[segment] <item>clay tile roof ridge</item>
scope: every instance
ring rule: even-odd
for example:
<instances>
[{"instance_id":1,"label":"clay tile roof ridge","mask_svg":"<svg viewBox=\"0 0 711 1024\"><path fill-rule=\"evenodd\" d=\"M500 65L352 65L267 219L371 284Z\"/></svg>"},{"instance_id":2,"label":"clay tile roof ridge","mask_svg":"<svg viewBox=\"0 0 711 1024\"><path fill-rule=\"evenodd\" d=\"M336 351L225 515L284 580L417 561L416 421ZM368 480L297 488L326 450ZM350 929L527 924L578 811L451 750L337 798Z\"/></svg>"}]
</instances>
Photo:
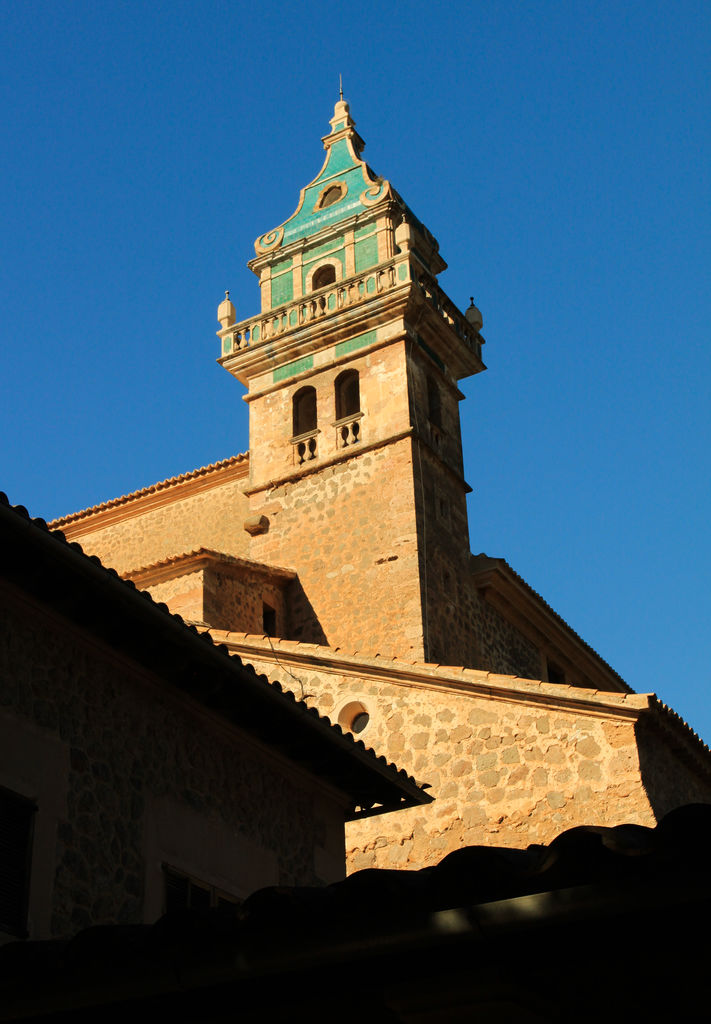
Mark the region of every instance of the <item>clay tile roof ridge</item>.
<instances>
[{"instance_id":1,"label":"clay tile roof ridge","mask_svg":"<svg viewBox=\"0 0 711 1024\"><path fill-rule=\"evenodd\" d=\"M282 566L278 566L249 559L242 556L234 555L211 548L200 546L189 551L168 555L154 562L125 570L125 575L136 575L172 565L191 558L202 557L208 557L227 563L248 568L252 567L271 571L275 573L287 573L296 575L296 571Z\"/></svg>"},{"instance_id":2,"label":"clay tile roof ridge","mask_svg":"<svg viewBox=\"0 0 711 1024\"><path fill-rule=\"evenodd\" d=\"M247 451L163 480L98 504L55 519L49 522L50 528L55 529L84 517L130 502L146 495L160 491L176 485L240 463L249 459L249 452Z\"/></svg>"},{"instance_id":3,"label":"clay tile roof ridge","mask_svg":"<svg viewBox=\"0 0 711 1024\"><path fill-rule=\"evenodd\" d=\"M711 753L711 748L706 743L681 715L663 701L655 694L649 694L649 701L650 707L654 707L676 727L686 731L691 739L702 748L705 753Z\"/></svg>"},{"instance_id":4,"label":"clay tile roof ridge","mask_svg":"<svg viewBox=\"0 0 711 1024\"><path fill-rule=\"evenodd\" d=\"M435 668L439 667L429 663L400 658L394 655L389 656L378 654L367 653L356 648L345 648L341 646L335 646L275 637L268 637L264 634L250 633L239 631L227 631L213 630L213 632L223 632L233 638L242 638L246 640L268 640L273 647L279 646L287 650L295 650L296 648L326 651L331 655L336 655L342 658L364 661L378 661L396 664L400 666ZM455 671L465 671L460 666Z\"/></svg>"}]
</instances>

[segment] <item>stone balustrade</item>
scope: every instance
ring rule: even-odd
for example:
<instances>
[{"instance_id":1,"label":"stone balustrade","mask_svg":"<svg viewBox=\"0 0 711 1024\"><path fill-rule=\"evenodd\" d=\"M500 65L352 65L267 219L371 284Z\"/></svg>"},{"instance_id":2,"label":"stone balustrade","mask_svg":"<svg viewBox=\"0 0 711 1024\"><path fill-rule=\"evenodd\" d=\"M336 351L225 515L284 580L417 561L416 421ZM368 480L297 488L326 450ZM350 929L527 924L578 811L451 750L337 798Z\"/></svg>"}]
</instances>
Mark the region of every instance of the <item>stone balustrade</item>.
<instances>
[{"instance_id":1,"label":"stone balustrade","mask_svg":"<svg viewBox=\"0 0 711 1024\"><path fill-rule=\"evenodd\" d=\"M361 441L361 420L362 412L358 414L338 421L335 425L336 431L336 444L337 448L342 449L354 445Z\"/></svg>"},{"instance_id":2,"label":"stone balustrade","mask_svg":"<svg viewBox=\"0 0 711 1024\"><path fill-rule=\"evenodd\" d=\"M370 270L319 289L300 299L260 314L231 327L222 337L222 356L269 341L338 311L364 303L375 295L384 293L411 280L410 260L405 254Z\"/></svg>"},{"instance_id":3,"label":"stone balustrade","mask_svg":"<svg viewBox=\"0 0 711 1024\"><path fill-rule=\"evenodd\" d=\"M412 281L425 300L442 318L477 356L481 357L481 338L439 286L434 278L423 271L408 254L400 254L391 260L372 269L331 284L299 299L254 316L231 327L222 336L222 355L226 356L270 341L339 311L360 305L379 295Z\"/></svg>"},{"instance_id":4,"label":"stone balustrade","mask_svg":"<svg viewBox=\"0 0 711 1024\"><path fill-rule=\"evenodd\" d=\"M440 287L433 276L420 271L414 278L416 285L428 303L441 317L476 356L481 360L481 352L482 338L478 331L468 322L466 318Z\"/></svg>"},{"instance_id":5,"label":"stone balustrade","mask_svg":"<svg viewBox=\"0 0 711 1024\"><path fill-rule=\"evenodd\" d=\"M318 429L291 439L291 443L293 451L294 464L299 466L316 458L317 454L317 441Z\"/></svg>"}]
</instances>

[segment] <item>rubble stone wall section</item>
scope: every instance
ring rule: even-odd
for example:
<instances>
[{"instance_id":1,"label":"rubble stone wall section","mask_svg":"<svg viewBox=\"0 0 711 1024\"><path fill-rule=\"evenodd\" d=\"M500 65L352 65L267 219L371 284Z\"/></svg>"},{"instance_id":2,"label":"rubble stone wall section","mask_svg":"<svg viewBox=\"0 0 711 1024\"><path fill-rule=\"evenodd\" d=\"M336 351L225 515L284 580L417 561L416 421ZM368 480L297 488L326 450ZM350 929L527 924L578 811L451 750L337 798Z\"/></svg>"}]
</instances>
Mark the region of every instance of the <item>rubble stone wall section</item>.
<instances>
[{"instance_id":1,"label":"rubble stone wall section","mask_svg":"<svg viewBox=\"0 0 711 1024\"><path fill-rule=\"evenodd\" d=\"M300 590L290 598L290 638L393 655L423 657L422 614L412 476L410 439L406 438L384 448L368 451L315 473L252 495L252 513L268 517L269 531L253 539L249 557L257 561L298 567Z\"/></svg>"},{"instance_id":2,"label":"rubble stone wall section","mask_svg":"<svg viewBox=\"0 0 711 1024\"><path fill-rule=\"evenodd\" d=\"M165 691L165 684L142 672L133 662L113 654L60 619L34 614L3 599L0 591L0 708L9 712L14 733L25 731L59 739L67 750L66 808L50 826L57 833L50 936L62 936L95 924L142 921L147 875L145 836L150 829L149 806L170 801L204 824L205 831L253 851L253 864L235 862L225 877L198 877L236 895L247 896L245 878L254 879L253 889L270 884L315 884L334 880L343 869L343 809L326 789L242 733L208 716L195 705ZM0 784L12 788L10 769L0 757ZM37 815L46 813L40 803Z\"/></svg>"},{"instance_id":3,"label":"rubble stone wall section","mask_svg":"<svg viewBox=\"0 0 711 1024\"><path fill-rule=\"evenodd\" d=\"M446 854L465 845L497 845L523 848L532 843L547 843L564 830L581 824L611 826L625 822L653 825L657 819L652 773L641 767L635 721L647 705L647 696L604 694L534 681L467 672L448 680L432 669L430 681L408 679L406 665L400 682L388 681L377 671L327 669L287 663L288 651L277 661L248 654L240 648L241 657L303 696L334 721L344 720L344 708L361 706L371 718L358 739L431 787L434 804L348 824L346 830L349 871L368 867L417 868L438 862ZM711 800L711 785L661 749L659 766L669 766L677 781L674 793L664 803L664 811L689 799ZM477 679L480 686L467 691L466 678ZM488 684L497 696L481 693L481 683Z\"/></svg>"},{"instance_id":4,"label":"rubble stone wall section","mask_svg":"<svg viewBox=\"0 0 711 1024\"><path fill-rule=\"evenodd\" d=\"M161 504L149 505L142 499L137 499L135 505L129 503L114 512L108 525L95 529L105 515L101 513L68 524L64 531L68 539L79 542L85 552L99 557L104 564L120 573L147 566L171 556L185 553L204 547L235 556L247 557L249 538L242 527L249 513L248 501L243 492L244 479L231 480L202 490L182 492L178 486L172 493L165 492Z\"/></svg>"},{"instance_id":5,"label":"rubble stone wall section","mask_svg":"<svg viewBox=\"0 0 711 1024\"><path fill-rule=\"evenodd\" d=\"M186 620L199 622L206 621L205 616L205 571L202 567L144 587L137 583L140 589L145 589L156 602L163 603L174 613L180 615Z\"/></svg>"},{"instance_id":6,"label":"rubble stone wall section","mask_svg":"<svg viewBox=\"0 0 711 1024\"><path fill-rule=\"evenodd\" d=\"M541 676L541 651L478 592L471 576L466 505L464 491L459 479L445 470L430 448L421 441L415 443L415 496L420 532L420 578L424 581L423 600L425 606L426 660L531 678ZM396 600L396 595L388 595L388 601Z\"/></svg>"},{"instance_id":7,"label":"rubble stone wall section","mask_svg":"<svg viewBox=\"0 0 711 1024\"><path fill-rule=\"evenodd\" d=\"M679 730L670 727L671 721L678 718L674 712L668 711L653 718L643 718L637 723L636 732L640 763L645 784L657 821L674 808L691 803L711 803L711 788L708 777L702 777L694 770L688 744L680 742Z\"/></svg>"},{"instance_id":8,"label":"rubble stone wall section","mask_svg":"<svg viewBox=\"0 0 711 1024\"><path fill-rule=\"evenodd\" d=\"M151 584L145 588L155 600L166 604L171 611L190 621L205 622L217 629L229 629L238 624L248 632L262 633L264 625L264 604L274 610L276 617L276 635L287 635L287 612L284 588L268 580L261 574L242 566L238 571L228 568L221 571L219 567L209 565L203 568L182 572L174 577Z\"/></svg>"},{"instance_id":9,"label":"rubble stone wall section","mask_svg":"<svg viewBox=\"0 0 711 1024\"><path fill-rule=\"evenodd\" d=\"M471 581L467 580L469 584L468 605L470 609L470 626L477 639L477 646L480 656L480 661L477 667L500 674L515 675L525 678L539 678L542 667L542 656L538 647L477 592Z\"/></svg>"},{"instance_id":10,"label":"rubble stone wall section","mask_svg":"<svg viewBox=\"0 0 711 1024\"><path fill-rule=\"evenodd\" d=\"M233 622L242 620L251 624L245 628L261 633L264 628L264 604L274 610L276 619L275 636L285 636L287 629L287 613L284 589L266 579L260 574L244 570L238 574L211 568L206 574L205 620L218 628L229 629Z\"/></svg>"}]
</instances>

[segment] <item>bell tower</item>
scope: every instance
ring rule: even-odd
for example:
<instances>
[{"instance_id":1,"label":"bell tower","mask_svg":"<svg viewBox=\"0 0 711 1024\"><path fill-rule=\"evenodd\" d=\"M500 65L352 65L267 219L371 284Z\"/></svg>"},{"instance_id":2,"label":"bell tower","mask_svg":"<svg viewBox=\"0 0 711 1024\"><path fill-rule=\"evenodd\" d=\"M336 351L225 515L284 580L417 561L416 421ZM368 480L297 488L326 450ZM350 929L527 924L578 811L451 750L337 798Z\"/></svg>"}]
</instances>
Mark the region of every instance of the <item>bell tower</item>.
<instances>
[{"instance_id":1,"label":"bell tower","mask_svg":"<svg viewBox=\"0 0 711 1024\"><path fill-rule=\"evenodd\" d=\"M229 297L219 306L221 364L246 387L250 413L249 553L257 561L297 568L299 583L290 605L289 638L415 660L437 660L444 655L462 665L475 664L468 579L469 548L459 411L459 380L483 370L480 314L473 305L463 315L439 287L436 275L446 267L435 239L386 180L375 175L360 157L364 147L346 102L339 100L323 143L327 154L318 176L302 190L295 213L281 225L258 238L250 267L260 280L261 311L238 324Z\"/></svg>"}]
</instances>

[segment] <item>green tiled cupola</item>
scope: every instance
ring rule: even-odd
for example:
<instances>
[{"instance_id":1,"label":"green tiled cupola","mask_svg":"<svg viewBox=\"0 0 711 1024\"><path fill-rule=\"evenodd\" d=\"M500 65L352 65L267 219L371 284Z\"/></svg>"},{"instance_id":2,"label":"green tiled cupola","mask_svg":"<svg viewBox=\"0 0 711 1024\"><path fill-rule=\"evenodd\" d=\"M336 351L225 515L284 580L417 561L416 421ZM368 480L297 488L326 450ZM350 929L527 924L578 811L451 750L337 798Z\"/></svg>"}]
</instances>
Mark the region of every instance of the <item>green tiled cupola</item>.
<instances>
[{"instance_id":1,"label":"green tiled cupola","mask_svg":"<svg viewBox=\"0 0 711 1024\"><path fill-rule=\"evenodd\" d=\"M296 211L282 224L260 236L255 243L256 257L248 264L260 280L263 313L293 303L331 284L350 279L392 258L398 250L395 238L395 230L405 221L411 228L414 253L430 273L436 274L446 266L439 256L436 241L412 213L388 181L376 175L360 156L365 144L357 132L348 103L341 98L336 104L330 123L331 131L322 139L326 154L322 168L314 180L302 189Z\"/></svg>"},{"instance_id":2,"label":"green tiled cupola","mask_svg":"<svg viewBox=\"0 0 711 1024\"><path fill-rule=\"evenodd\" d=\"M297 208L290 218L281 225L258 238L255 245L257 255L274 252L293 243L310 237L354 215L363 214L391 193L390 183L379 177L375 177L360 156L365 144L356 131L347 102L340 99L336 104L331 124L331 132L323 139L326 155L323 166L315 179L302 190Z\"/></svg>"}]
</instances>

